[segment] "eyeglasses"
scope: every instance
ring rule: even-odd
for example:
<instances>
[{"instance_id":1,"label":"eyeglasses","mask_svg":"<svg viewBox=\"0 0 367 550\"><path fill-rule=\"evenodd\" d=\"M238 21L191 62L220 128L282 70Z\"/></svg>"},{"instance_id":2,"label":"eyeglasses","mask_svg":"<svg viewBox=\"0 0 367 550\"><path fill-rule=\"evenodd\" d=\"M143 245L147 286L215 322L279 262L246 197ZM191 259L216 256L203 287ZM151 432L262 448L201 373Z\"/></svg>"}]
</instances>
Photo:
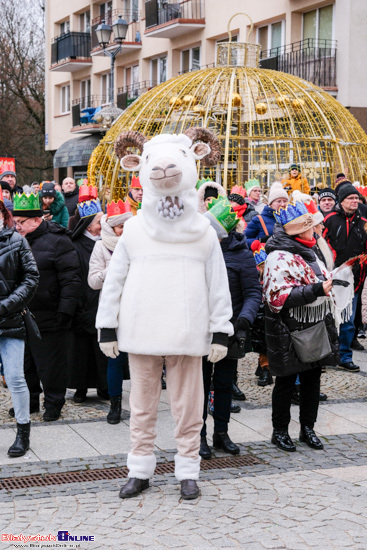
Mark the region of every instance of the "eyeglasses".
<instances>
[{"instance_id":1,"label":"eyeglasses","mask_svg":"<svg viewBox=\"0 0 367 550\"><path fill-rule=\"evenodd\" d=\"M23 224L28 220L32 218L25 218L24 220L20 222L18 221L16 221L14 220L16 226L20 227L24 225Z\"/></svg>"}]
</instances>

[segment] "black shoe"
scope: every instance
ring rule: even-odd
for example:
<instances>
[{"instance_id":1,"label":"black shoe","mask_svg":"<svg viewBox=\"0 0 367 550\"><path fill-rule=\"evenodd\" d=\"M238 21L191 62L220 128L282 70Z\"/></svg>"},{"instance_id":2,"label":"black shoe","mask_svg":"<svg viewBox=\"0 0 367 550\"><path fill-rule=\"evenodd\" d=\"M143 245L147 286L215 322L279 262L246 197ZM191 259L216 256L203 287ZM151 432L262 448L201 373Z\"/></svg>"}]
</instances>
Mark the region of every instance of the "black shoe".
<instances>
[{"instance_id":1,"label":"black shoe","mask_svg":"<svg viewBox=\"0 0 367 550\"><path fill-rule=\"evenodd\" d=\"M128 482L120 489L119 497L123 499L126 498L131 498L140 494L145 489L149 488L149 479L144 480L136 478L129 478Z\"/></svg>"},{"instance_id":2,"label":"black shoe","mask_svg":"<svg viewBox=\"0 0 367 550\"><path fill-rule=\"evenodd\" d=\"M273 379L268 368L263 368L258 380L258 386L264 387L265 386L273 384Z\"/></svg>"},{"instance_id":3,"label":"black shoe","mask_svg":"<svg viewBox=\"0 0 367 550\"><path fill-rule=\"evenodd\" d=\"M246 400L246 396L245 395L239 388L235 382L233 382L232 385L232 398L236 400L244 401Z\"/></svg>"},{"instance_id":4,"label":"black shoe","mask_svg":"<svg viewBox=\"0 0 367 550\"><path fill-rule=\"evenodd\" d=\"M217 449L221 449L230 454L235 455L239 454L240 449L237 445L233 443L229 437L227 432L214 432L213 437L213 446Z\"/></svg>"},{"instance_id":5,"label":"black shoe","mask_svg":"<svg viewBox=\"0 0 367 550\"><path fill-rule=\"evenodd\" d=\"M81 403L87 400L87 390L83 389L77 389L73 397L74 402L77 403Z\"/></svg>"},{"instance_id":6,"label":"black shoe","mask_svg":"<svg viewBox=\"0 0 367 550\"><path fill-rule=\"evenodd\" d=\"M97 389L97 396L101 399L105 400L109 400L110 398L108 392L108 390L105 390Z\"/></svg>"},{"instance_id":7,"label":"black shoe","mask_svg":"<svg viewBox=\"0 0 367 550\"><path fill-rule=\"evenodd\" d=\"M255 372L255 376L259 377L261 374L263 370L259 363L258 364L258 365Z\"/></svg>"},{"instance_id":8,"label":"black shoe","mask_svg":"<svg viewBox=\"0 0 367 550\"><path fill-rule=\"evenodd\" d=\"M322 450L324 447L322 443L315 433L313 429L306 426L301 426L300 434L298 439L302 442L304 442L310 447L317 450Z\"/></svg>"},{"instance_id":9,"label":"black shoe","mask_svg":"<svg viewBox=\"0 0 367 550\"><path fill-rule=\"evenodd\" d=\"M366 350L365 349L363 345L356 339L358 338L354 338L351 344L351 348L355 350L362 351Z\"/></svg>"},{"instance_id":10,"label":"black shoe","mask_svg":"<svg viewBox=\"0 0 367 550\"><path fill-rule=\"evenodd\" d=\"M272 435L271 442L279 448L279 449L290 452L296 452L296 447L290 437L287 429L274 429Z\"/></svg>"},{"instance_id":11,"label":"black shoe","mask_svg":"<svg viewBox=\"0 0 367 550\"><path fill-rule=\"evenodd\" d=\"M39 400L39 394L37 393L30 393L30 414L37 413L38 413L40 409ZM9 411L9 415L14 418L14 408L12 407Z\"/></svg>"},{"instance_id":12,"label":"black shoe","mask_svg":"<svg viewBox=\"0 0 367 550\"><path fill-rule=\"evenodd\" d=\"M295 389L292 395L291 399L291 403L297 405L301 404L300 403L300 393L299 391Z\"/></svg>"},{"instance_id":13,"label":"black shoe","mask_svg":"<svg viewBox=\"0 0 367 550\"><path fill-rule=\"evenodd\" d=\"M115 396L110 398L110 410L107 416L107 422L110 424L117 424L120 422L121 418L121 403L122 397L121 395L119 396Z\"/></svg>"},{"instance_id":14,"label":"black shoe","mask_svg":"<svg viewBox=\"0 0 367 550\"><path fill-rule=\"evenodd\" d=\"M198 486L195 480L192 480L186 479L181 481L181 497L185 500L190 500L198 498L200 491Z\"/></svg>"},{"instance_id":15,"label":"black shoe","mask_svg":"<svg viewBox=\"0 0 367 550\"><path fill-rule=\"evenodd\" d=\"M320 392L319 399L319 401L326 401L328 397L325 393Z\"/></svg>"},{"instance_id":16,"label":"black shoe","mask_svg":"<svg viewBox=\"0 0 367 550\"><path fill-rule=\"evenodd\" d=\"M61 409L56 407L50 407L46 409L43 415L43 420L46 421L54 421L58 420L61 414Z\"/></svg>"},{"instance_id":17,"label":"black shoe","mask_svg":"<svg viewBox=\"0 0 367 550\"><path fill-rule=\"evenodd\" d=\"M360 367L356 365L352 362L348 362L346 363L340 364L338 368L354 373L354 372L358 372L360 371Z\"/></svg>"},{"instance_id":18,"label":"black shoe","mask_svg":"<svg viewBox=\"0 0 367 550\"><path fill-rule=\"evenodd\" d=\"M358 332L357 338L364 339L366 338L366 332L362 327Z\"/></svg>"},{"instance_id":19,"label":"black shoe","mask_svg":"<svg viewBox=\"0 0 367 550\"><path fill-rule=\"evenodd\" d=\"M238 405L231 403L230 412L231 413L237 413L241 412L241 407Z\"/></svg>"},{"instance_id":20,"label":"black shoe","mask_svg":"<svg viewBox=\"0 0 367 550\"><path fill-rule=\"evenodd\" d=\"M161 380L161 386L162 390L166 390L166 381L164 377L164 373L162 373Z\"/></svg>"},{"instance_id":21,"label":"black shoe","mask_svg":"<svg viewBox=\"0 0 367 550\"><path fill-rule=\"evenodd\" d=\"M15 441L8 451L8 455L11 457L17 457L24 456L29 448L30 426L30 422L26 424L17 424L17 432Z\"/></svg>"},{"instance_id":22,"label":"black shoe","mask_svg":"<svg viewBox=\"0 0 367 550\"><path fill-rule=\"evenodd\" d=\"M200 445L199 455L204 459L207 460L211 459L212 454L211 451L210 447L208 446L207 441L205 436L201 436Z\"/></svg>"}]
</instances>

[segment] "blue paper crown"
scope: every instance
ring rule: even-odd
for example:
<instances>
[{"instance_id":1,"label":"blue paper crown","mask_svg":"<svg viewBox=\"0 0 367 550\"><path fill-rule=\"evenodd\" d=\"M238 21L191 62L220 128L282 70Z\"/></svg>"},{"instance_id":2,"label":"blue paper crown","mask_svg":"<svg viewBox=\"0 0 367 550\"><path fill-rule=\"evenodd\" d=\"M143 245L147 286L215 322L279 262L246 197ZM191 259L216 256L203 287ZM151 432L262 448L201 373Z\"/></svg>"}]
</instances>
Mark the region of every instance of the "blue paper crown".
<instances>
[{"instance_id":1,"label":"blue paper crown","mask_svg":"<svg viewBox=\"0 0 367 550\"><path fill-rule=\"evenodd\" d=\"M278 211L274 212L274 216L278 222L283 226L308 213L308 211L304 203L297 201L295 204L289 202L285 209L281 208Z\"/></svg>"},{"instance_id":2,"label":"blue paper crown","mask_svg":"<svg viewBox=\"0 0 367 550\"><path fill-rule=\"evenodd\" d=\"M254 258L257 266L266 261L267 256L267 254L265 251L265 245L263 245L260 249L254 252Z\"/></svg>"},{"instance_id":3,"label":"blue paper crown","mask_svg":"<svg viewBox=\"0 0 367 550\"><path fill-rule=\"evenodd\" d=\"M89 217L98 213L98 212L102 212L101 204L100 203L99 199L95 199L91 200L85 201L81 203L78 203L78 210L81 218L84 218Z\"/></svg>"}]
</instances>

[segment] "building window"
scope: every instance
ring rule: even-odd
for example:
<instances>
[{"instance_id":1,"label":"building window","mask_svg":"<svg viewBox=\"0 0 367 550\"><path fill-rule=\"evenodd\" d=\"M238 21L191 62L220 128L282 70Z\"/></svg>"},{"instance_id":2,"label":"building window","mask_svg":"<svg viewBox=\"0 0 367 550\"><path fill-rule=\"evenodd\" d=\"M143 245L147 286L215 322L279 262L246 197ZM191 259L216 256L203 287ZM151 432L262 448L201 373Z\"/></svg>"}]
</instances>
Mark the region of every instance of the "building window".
<instances>
[{"instance_id":1,"label":"building window","mask_svg":"<svg viewBox=\"0 0 367 550\"><path fill-rule=\"evenodd\" d=\"M200 46L194 48L182 51L181 54L181 72L186 73L184 72L194 71L200 69Z\"/></svg>"},{"instance_id":2,"label":"building window","mask_svg":"<svg viewBox=\"0 0 367 550\"><path fill-rule=\"evenodd\" d=\"M275 22L257 29L257 43L261 44L261 49L263 57L265 57L264 52L268 52L267 53L266 57L270 57L278 55L280 52L280 48L284 46L285 38L285 21Z\"/></svg>"},{"instance_id":3,"label":"building window","mask_svg":"<svg viewBox=\"0 0 367 550\"><path fill-rule=\"evenodd\" d=\"M103 2L100 6L100 14L101 18L105 19L107 25L112 23L112 1L107 1L109 2Z\"/></svg>"},{"instance_id":4,"label":"building window","mask_svg":"<svg viewBox=\"0 0 367 550\"><path fill-rule=\"evenodd\" d=\"M101 76L101 89L102 103L105 104L109 104L110 102L110 91L111 77L110 73L108 73Z\"/></svg>"},{"instance_id":5,"label":"building window","mask_svg":"<svg viewBox=\"0 0 367 550\"><path fill-rule=\"evenodd\" d=\"M303 14L303 34L302 36L304 40L308 39L325 40L331 40L333 36L333 5L329 5L324 7L307 12Z\"/></svg>"},{"instance_id":6,"label":"building window","mask_svg":"<svg viewBox=\"0 0 367 550\"><path fill-rule=\"evenodd\" d=\"M159 84L167 80L167 56L162 57L151 60L151 77L152 83L155 82Z\"/></svg>"},{"instance_id":7,"label":"building window","mask_svg":"<svg viewBox=\"0 0 367 550\"><path fill-rule=\"evenodd\" d=\"M129 23L133 21L139 21L139 0L123 0L123 15L124 17Z\"/></svg>"},{"instance_id":8,"label":"building window","mask_svg":"<svg viewBox=\"0 0 367 550\"><path fill-rule=\"evenodd\" d=\"M81 14L80 14L79 18L80 22L80 30L81 32L90 33L91 28L90 25L90 12L89 10L85 12Z\"/></svg>"},{"instance_id":9,"label":"building window","mask_svg":"<svg viewBox=\"0 0 367 550\"><path fill-rule=\"evenodd\" d=\"M80 109L91 107L90 103L91 97L91 81L92 80L89 79L82 81L80 83Z\"/></svg>"},{"instance_id":10,"label":"building window","mask_svg":"<svg viewBox=\"0 0 367 550\"><path fill-rule=\"evenodd\" d=\"M64 34L70 31L70 20L68 20L61 23L60 24L60 35L63 34Z\"/></svg>"},{"instance_id":11,"label":"building window","mask_svg":"<svg viewBox=\"0 0 367 550\"><path fill-rule=\"evenodd\" d=\"M70 111L70 85L66 85L61 87L61 93L60 100L61 98L60 105L60 113L62 114L69 113Z\"/></svg>"}]
</instances>

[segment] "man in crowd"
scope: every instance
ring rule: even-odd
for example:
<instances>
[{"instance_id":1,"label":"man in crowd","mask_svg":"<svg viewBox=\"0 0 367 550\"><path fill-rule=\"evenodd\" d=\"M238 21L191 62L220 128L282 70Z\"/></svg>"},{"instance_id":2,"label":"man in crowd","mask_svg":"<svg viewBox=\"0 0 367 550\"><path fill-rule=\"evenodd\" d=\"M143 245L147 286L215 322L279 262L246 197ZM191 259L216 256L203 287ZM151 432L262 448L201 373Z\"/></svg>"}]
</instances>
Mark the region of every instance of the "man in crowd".
<instances>
[{"instance_id":1,"label":"man in crowd","mask_svg":"<svg viewBox=\"0 0 367 550\"><path fill-rule=\"evenodd\" d=\"M16 182L17 177L15 172L10 170L6 171L4 171L0 176L0 181L4 181L6 182L10 185L12 194L13 193L21 193L23 192L22 187L18 186Z\"/></svg>"},{"instance_id":2,"label":"man in crowd","mask_svg":"<svg viewBox=\"0 0 367 550\"><path fill-rule=\"evenodd\" d=\"M324 188L318 193L319 199L319 206L321 213L325 216L331 212L335 206L336 202L336 195L334 190L330 188Z\"/></svg>"},{"instance_id":3,"label":"man in crowd","mask_svg":"<svg viewBox=\"0 0 367 550\"><path fill-rule=\"evenodd\" d=\"M139 178L134 176L132 179L129 192L126 199L130 206L132 214L136 216L139 205L142 201L143 195L143 190L141 186Z\"/></svg>"},{"instance_id":4,"label":"man in crowd","mask_svg":"<svg viewBox=\"0 0 367 550\"><path fill-rule=\"evenodd\" d=\"M62 192L64 197L65 203L69 213L69 216L74 216L75 212L78 202L78 198L79 190L74 179L70 177L66 177L62 183Z\"/></svg>"},{"instance_id":5,"label":"man in crowd","mask_svg":"<svg viewBox=\"0 0 367 550\"><path fill-rule=\"evenodd\" d=\"M339 187L338 197L339 201L334 210L325 217L324 221L325 229L323 235L332 250L335 262L335 267L339 266L349 259L366 252L367 248L367 233L366 229L367 219L362 216L359 210L359 195L354 186L350 183ZM339 339L340 347L340 368L350 372L358 372L361 368L354 364L352 358L352 343L355 331L354 323L359 295L362 289L366 273L366 268L365 264L360 265L358 261L353 265L354 283L354 294L352 314L349 320L340 326L340 335Z\"/></svg>"},{"instance_id":6,"label":"man in crowd","mask_svg":"<svg viewBox=\"0 0 367 550\"><path fill-rule=\"evenodd\" d=\"M39 408L40 380L43 386L45 411L43 417L44 421L54 421L58 419L65 401L67 366L68 328L74 314L81 288L80 266L77 254L66 229L58 224L43 220L38 195L15 195L13 212L16 228L21 235L26 237L31 248L40 274L40 281L36 292L29 305L29 309L34 315L42 336L42 340L27 345L25 353L25 374L31 397L31 412L38 412Z\"/></svg>"}]
</instances>

